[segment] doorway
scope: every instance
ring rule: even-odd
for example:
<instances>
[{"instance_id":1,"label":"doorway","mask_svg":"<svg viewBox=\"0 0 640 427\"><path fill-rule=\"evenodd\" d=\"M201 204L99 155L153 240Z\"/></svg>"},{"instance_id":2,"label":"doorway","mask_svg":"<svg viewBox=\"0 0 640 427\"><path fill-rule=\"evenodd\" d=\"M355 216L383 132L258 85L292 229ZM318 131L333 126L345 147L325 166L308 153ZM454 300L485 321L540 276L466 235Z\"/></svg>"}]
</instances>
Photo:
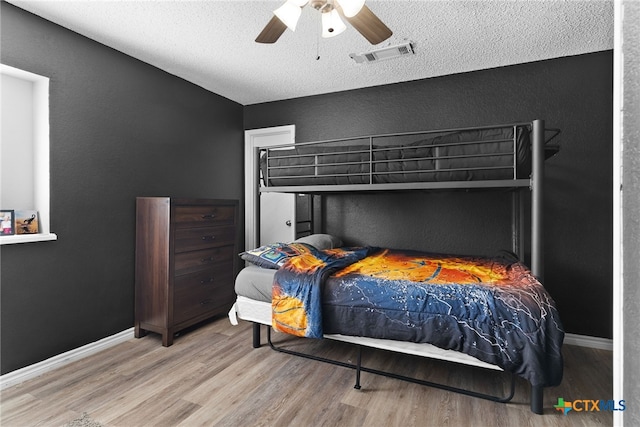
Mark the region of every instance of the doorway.
<instances>
[{"instance_id":1,"label":"doorway","mask_svg":"<svg viewBox=\"0 0 640 427\"><path fill-rule=\"evenodd\" d=\"M260 175L257 152L260 149L279 145L295 143L295 124L275 127L249 130L245 131L245 248L248 249L260 246L262 242L269 243L276 241L288 242L295 239L296 209L295 194L260 194L258 187ZM259 216L255 214L258 210L262 212ZM266 230L265 234L258 231L262 229Z\"/></svg>"}]
</instances>

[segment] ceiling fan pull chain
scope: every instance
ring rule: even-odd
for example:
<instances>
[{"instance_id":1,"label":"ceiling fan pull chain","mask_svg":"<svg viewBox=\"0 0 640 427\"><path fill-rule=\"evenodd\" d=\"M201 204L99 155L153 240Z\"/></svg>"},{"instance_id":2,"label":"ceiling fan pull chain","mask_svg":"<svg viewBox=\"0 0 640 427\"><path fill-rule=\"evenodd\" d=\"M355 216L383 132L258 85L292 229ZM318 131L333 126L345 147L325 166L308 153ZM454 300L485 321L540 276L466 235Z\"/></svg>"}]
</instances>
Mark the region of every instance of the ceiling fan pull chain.
<instances>
[{"instance_id":1,"label":"ceiling fan pull chain","mask_svg":"<svg viewBox=\"0 0 640 427\"><path fill-rule=\"evenodd\" d=\"M320 59L319 47L320 37L321 31L318 31L316 33L316 61L319 61ZM321 26L320 24L320 30L322 29Z\"/></svg>"}]
</instances>

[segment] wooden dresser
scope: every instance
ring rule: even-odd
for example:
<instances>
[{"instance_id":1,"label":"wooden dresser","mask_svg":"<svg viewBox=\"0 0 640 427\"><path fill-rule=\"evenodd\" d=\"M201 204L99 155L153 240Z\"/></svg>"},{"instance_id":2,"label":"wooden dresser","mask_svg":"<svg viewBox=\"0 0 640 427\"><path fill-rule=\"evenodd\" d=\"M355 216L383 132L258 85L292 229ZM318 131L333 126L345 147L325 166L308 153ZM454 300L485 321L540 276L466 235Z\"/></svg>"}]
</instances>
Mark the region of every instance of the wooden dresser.
<instances>
[{"instance_id":1,"label":"wooden dresser","mask_svg":"<svg viewBox=\"0 0 640 427\"><path fill-rule=\"evenodd\" d=\"M163 347L172 345L175 333L198 322L219 314L226 314L235 300L234 281L237 263L238 200L194 199L159 197L138 197L136 201L135 324L135 337L142 337L149 331L161 334Z\"/></svg>"}]
</instances>

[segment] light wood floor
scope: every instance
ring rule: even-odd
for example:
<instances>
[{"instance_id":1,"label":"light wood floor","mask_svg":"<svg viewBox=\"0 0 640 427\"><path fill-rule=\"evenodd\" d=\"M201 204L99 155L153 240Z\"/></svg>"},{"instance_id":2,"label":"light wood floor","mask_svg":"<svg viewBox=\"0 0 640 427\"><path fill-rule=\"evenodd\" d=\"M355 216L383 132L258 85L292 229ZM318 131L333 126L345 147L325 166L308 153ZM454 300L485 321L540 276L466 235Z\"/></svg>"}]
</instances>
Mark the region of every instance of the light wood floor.
<instances>
[{"instance_id":1,"label":"light wood floor","mask_svg":"<svg viewBox=\"0 0 640 427\"><path fill-rule=\"evenodd\" d=\"M266 345L258 349L251 348L251 324L242 321L240 326L231 326L226 318L220 318L183 334L168 348L162 347L159 335L151 334L141 339L132 339L104 351L3 391L1 397L1 426L60 426L86 413L94 420L108 426L386 426L578 426L612 425L612 412L571 412L565 416L552 408L560 396L569 401L581 399L612 399L612 352L570 346L564 346L565 374L562 386L546 389L544 415L531 414L528 403L529 388L526 382L518 380L514 399L508 404L495 403L363 372L361 390L354 390L355 371L349 369L275 352ZM485 392L503 394L508 383L501 373L368 349L362 363L373 368L383 368L433 381L471 388ZM355 347L345 343L300 339L275 333L273 341L300 350L309 350L354 363Z\"/></svg>"}]
</instances>

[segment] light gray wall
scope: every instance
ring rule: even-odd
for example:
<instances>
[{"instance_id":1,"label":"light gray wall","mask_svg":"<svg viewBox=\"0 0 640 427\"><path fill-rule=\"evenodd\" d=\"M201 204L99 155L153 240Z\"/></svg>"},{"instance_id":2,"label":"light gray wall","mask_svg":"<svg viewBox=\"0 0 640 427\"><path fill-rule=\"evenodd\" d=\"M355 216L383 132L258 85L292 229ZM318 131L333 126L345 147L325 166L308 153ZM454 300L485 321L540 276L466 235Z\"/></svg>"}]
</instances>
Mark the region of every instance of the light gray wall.
<instances>
[{"instance_id":1,"label":"light gray wall","mask_svg":"<svg viewBox=\"0 0 640 427\"><path fill-rule=\"evenodd\" d=\"M623 83L624 87L623 102L623 206L622 219L624 233L622 237L624 270L623 274L624 286L623 314L624 332L624 388L622 397L626 400L627 409L624 414L624 424L630 426L640 426L640 339L640 266L640 1L626 1L622 4L624 8L623 27Z\"/></svg>"}]
</instances>

